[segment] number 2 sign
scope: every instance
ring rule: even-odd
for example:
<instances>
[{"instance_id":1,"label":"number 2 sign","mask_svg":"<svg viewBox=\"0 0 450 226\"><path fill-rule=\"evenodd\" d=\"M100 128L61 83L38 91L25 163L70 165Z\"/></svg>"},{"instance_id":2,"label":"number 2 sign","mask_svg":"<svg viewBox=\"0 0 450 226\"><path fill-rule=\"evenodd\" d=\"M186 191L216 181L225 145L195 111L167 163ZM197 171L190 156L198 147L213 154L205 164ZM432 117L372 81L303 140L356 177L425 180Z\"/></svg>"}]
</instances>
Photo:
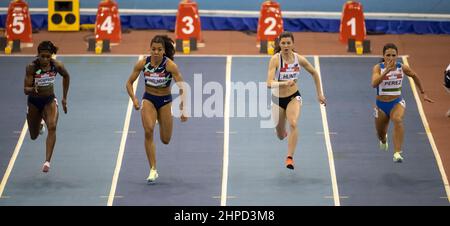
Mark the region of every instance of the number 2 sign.
<instances>
[{"instance_id":1,"label":"number 2 sign","mask_svg":"<svg viewBox=\"0 0 450 226\"><path fill-rule=\"evenodd\" d=\"M261 40L270 41L274 41L283 31L283 22L279 3L270 1L265 1L261 6L260 16L259 19L257 33L257 41L263 41Z\"/></svg>"},{"instance_id":2,"label":"number 2 sign","mask_svg":"<svg viewBox=\"0 0 450 226\"><path fill-rule=\"evenodd\" d=\"M340 26L340 35L339 40L343 43L347 45L348 39L353 39L357 41L364 41L366 37L366 33L365 22L363 12L363 8L361 4L362 3L349 1L344 4L343 9Z\"/></svg>"}]
</instances>

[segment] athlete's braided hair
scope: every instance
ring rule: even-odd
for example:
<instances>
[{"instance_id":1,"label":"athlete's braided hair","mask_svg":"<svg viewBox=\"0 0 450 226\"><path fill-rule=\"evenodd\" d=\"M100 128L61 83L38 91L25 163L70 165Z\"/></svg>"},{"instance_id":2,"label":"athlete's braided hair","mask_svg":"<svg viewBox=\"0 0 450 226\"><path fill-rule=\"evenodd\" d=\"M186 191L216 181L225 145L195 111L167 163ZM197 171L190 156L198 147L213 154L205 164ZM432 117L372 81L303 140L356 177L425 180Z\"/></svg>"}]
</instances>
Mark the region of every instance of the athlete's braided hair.
<instances>
[{"instance_id":1,"label":"athlete's braided hair","mask_svg":"<svg viewBox=\"0 0 450 226\"><path fill-rule=\"evenodd\" d=\"M171 38L166 35L156 35L151 41L150 45L152 45L154 43L161 43L164 47L165 53L164 55L169 58L169 59L174 60L175 49L174 46L174 42Z\"/></svg>"},{"instance_id":2,"label":"athlete's braided hair","mask_svg":"<svg viewBox=\"0 0 450 226\"><path fill-rule=\"evenodd\" d=\"M58 47L57 47L50 41L42 41L39 45L37 49L38 50L38 54L43 51L48 51L52 54L56 54L58 49Z\"/></svg>"}]
</instances>

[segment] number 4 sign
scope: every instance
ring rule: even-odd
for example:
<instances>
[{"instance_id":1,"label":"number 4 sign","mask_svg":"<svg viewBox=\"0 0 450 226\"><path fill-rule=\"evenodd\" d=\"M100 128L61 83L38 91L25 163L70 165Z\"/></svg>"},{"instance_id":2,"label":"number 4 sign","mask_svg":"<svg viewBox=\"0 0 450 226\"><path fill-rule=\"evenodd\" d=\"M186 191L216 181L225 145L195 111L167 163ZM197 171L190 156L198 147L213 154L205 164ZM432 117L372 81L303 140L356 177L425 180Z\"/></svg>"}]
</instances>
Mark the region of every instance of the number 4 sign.
<instances>
[{"instance_id":1,"label":"number 4 sign","mask_svg":"<svg viewBox=\"0 0 450 226\"><path fill-rule=\"evenodd\" d=\"M11 1L9 5L6 23L6 37L8 41L19 40L24 43L32 43L32 31L31 22L28 5L27 3L21 0Z\"/></svg>"},{"instance_id":2,"label":"number 4 sign","mask_svg":"<svg viewBox=\"0 0 450 226\"><path fill-rule=\"evenodd\" d=\"M342 43L346 44L349 38L357 41L364 41L366 37L366 31L362 5L358 2L349 1L344 4L343 9L340 26L340 35L339 39Z\"/></svg>"},{"instance_id":3,"label":"number 4 sign","mask_svg":"<svg viewBox=\"0 0 450 226\"><path fill-rule=\"evenodd\" d=\"M121 25L120 18L118 10L118 6L116 2L112 0L105 0L99 4L96 17L95 34L96 41L106 40L110 40L111 43L119 43L121 39Z\"/></svg>"}]
</instances>

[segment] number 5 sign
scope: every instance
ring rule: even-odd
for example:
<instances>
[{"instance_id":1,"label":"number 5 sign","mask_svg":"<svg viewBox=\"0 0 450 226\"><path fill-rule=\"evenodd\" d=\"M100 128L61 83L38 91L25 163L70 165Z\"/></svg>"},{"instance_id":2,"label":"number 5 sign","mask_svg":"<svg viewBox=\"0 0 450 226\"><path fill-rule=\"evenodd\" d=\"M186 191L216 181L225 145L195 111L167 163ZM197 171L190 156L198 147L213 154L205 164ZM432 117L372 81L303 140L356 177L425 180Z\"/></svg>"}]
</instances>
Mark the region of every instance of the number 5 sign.
<instances>
[{"instance_id":1,"label":"number 5 sign","mask_svg":"<svg viewBox=\"0 0 450 226\"><path fill-rule=\"evenodd\" d=\"M353 39L357 41L364 41L366 37L366 31L362 5L358 2L349 1L344 4L343 9L340 26L340 35L339 40L343 43L347 45L348 39Z\"/></svg>"},{"instance_id":2,"label":"number 5 sign","mask_svg":"<svg viewBox=\"0 0 450 226\"><path fill-rule=\"evenodd\" d=\"M119 14L118 10L118 6L116 2L112 0L105 0L99 4L96 17L95 34L96 41L105 40L110 40L111 43L119 43L121 39L121 23Z\"/></svg>"},{"instance_id":3,"label":"number 5 sign","mask_svg":"<svg viewBox=\"0 0 450 226\"><path fill-rule=\"evenodd\" d=\"M191 38L195 38L199 43L201 40L201 26L197 3L189 1L181 1L179 5L177 14L175 27L176 39L187 40Z\"/></svg>"},{"instance_id":4,"label":"number 5 sign","mask_svg":"<svg viewBox=\"0 0 450 226\"><path fill-rule=\"evenodd\" d=\"M6 37L8 41L19 40L24 43L32 43L32 31L31 22L28 5L27 3L21 0L11 1L9 5L6 23Z\"/></svg>"},{"instance_id":5,"label":"number 5 sign","mask_svg":"<svg viewBox=\"0 0 450 226\"><path fill-rule=\"evenodd\" d=\"M283 22L281 14L280 5L279 3L272 1L266 1L262 3L258 25L257 34L257 41L274 41L283 31Z\"/></svg>"}]
</instances>

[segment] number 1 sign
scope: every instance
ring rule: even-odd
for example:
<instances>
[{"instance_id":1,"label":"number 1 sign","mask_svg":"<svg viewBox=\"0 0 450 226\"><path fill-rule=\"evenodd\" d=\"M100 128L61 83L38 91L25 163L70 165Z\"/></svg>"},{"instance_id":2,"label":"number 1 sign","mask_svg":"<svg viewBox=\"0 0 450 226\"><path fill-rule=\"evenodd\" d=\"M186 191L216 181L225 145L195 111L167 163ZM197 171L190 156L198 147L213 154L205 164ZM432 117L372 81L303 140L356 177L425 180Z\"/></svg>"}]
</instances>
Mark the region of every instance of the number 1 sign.
<instances>
[{"instance_id":1,"label":"number 1 sign","mask_svg":"<svg viewBox=\"0 0 450 226\"><path fill-rule=\"evenodd\" d=\"M364 41L366 37L366 30L364 17L363 13L363 9L362 4L358 2L349 1L344 4L343 9L340 26L340 34L339 39L342 43L346 44L349 38L357 41Z\"/></svg>"}]
</instances>

